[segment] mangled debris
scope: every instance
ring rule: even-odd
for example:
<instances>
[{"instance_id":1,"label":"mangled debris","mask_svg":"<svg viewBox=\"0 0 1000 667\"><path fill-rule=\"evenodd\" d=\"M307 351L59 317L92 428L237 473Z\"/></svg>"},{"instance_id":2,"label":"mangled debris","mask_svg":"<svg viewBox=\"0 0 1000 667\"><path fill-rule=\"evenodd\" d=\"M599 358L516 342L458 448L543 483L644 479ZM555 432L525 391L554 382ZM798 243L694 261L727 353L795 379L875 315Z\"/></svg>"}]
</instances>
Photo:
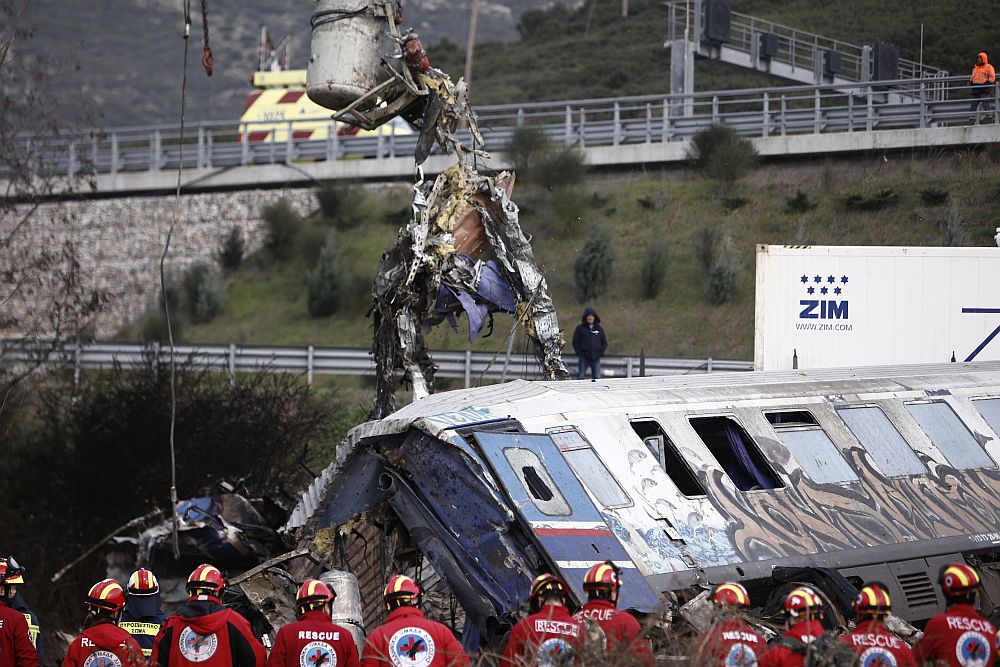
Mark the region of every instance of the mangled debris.
<instances>
[{"instance_id":1,"label":"mangled debris","mask_svg":"<svg viewBox=\"0 0 1000 667\"><path fill-rule=\"evenodd\" d=\"M432 327L446 319L457 329L457 317L464 312L469 321L469 339L471 344L488 321L491 330L495 312L511 313L523 324L547 379L561 379L568 376L560 355L563 341L556 313L544 276L539 271L529 242L518 224L518 208L510 198L516 176L506 172L494 177L480 175L464 160L445 171L432 181L420 180L415 187L411 222L400 232L395 245L383 255L373 289L373 305L375 336L373 347L377 370L377 386L373 418L382 418L394 410L395 371L402 368L412 385L415 399L432 393L435 368L424 341Z\"/></svg>"}]
</instances>

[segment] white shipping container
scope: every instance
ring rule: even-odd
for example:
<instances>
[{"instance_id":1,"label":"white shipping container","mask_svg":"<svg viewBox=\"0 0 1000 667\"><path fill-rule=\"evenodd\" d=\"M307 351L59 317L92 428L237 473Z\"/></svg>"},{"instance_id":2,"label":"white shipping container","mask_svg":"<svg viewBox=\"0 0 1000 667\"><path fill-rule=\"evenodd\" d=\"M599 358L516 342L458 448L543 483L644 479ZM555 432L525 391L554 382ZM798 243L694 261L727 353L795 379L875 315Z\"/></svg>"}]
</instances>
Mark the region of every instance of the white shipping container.
<instances>
[{"instance_id":1,"label":"white shipping container","mask_svg":"<svg viewBox=\"0 0 1000 667\"><path fill-rule=\"evenodd\" d=\"M1000 360L1000 248L964 248L758 245L756 256L755 364L757 370L792 369L796 359L798 368L823 368L935 362L957 361Z\"/></svg>"}]
</instances>

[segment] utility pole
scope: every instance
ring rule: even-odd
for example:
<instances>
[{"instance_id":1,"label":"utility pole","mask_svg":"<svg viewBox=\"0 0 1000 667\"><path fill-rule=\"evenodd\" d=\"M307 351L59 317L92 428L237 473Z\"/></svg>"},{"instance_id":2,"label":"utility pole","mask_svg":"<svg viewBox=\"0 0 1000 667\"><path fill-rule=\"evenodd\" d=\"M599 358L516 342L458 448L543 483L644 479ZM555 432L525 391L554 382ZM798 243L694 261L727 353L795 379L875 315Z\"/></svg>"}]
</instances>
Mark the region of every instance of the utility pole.
<instances>
[{"instance_id":1,"label":"utility pole","mask_svg":"<svg viewBox=\"0 0 1000 667\"><path fill-rule=\"evenodd\" d=\"M621 11L621 18L628 18L629 12L629 0L622 0Z\"/></svg>"},{"instance_id":2,"label":"utility pole","mask_svg":"<svg viewBox=\"0 0 1000 667\"><path fill-rule=\"evenodd\" d=\"M479 0L472 0L472 6L469 31L467 42L467 48L464 75L467 93L471 95L471 83L474 51L476 38L478 14L479 10Z\"/></svg>"}]
</instances>

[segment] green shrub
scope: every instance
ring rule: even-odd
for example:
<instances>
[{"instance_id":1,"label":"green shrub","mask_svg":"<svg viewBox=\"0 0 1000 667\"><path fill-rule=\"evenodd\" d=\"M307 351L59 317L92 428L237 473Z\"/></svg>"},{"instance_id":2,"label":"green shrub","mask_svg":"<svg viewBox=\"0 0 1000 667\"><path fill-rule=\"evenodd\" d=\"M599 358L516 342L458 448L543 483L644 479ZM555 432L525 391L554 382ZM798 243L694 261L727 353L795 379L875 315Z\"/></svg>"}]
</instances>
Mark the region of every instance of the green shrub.
<instances>
[{"instance_id":1,"label":"green shrub","mask_svg":"<svg viewBox=\"0 0 1000 667\"><path fill-rule=\"evenodd\" d=\"M552 143L541 127L528 125L515 128L510 141L503 150L513 169L519 177L529 181L530 173L543 155L552 150Z\"/></svg>"},{"instance_id":2,"label":"green shrub","mask_svg":"<svg viewBox=\"0 0 1000 667\"><path fill-rule=\"evenodd\" d=\"M349 184L336 184L330 183L316 190L316 196L320 206L320 212L323 220L338 229L345 230L356 228L364 222L366 217L365 205L369 196L361 189Z\"/></svg>"},{"instance_id":3,"label":"green shrub","mask_svg":"<svg viewBox=\"0 0 1000 667\"><path fill-rule=\"evenodd\" d=\"M169 339L166 317L162 307L149 310L141 319L139 329L139 336L140 342L148 343L157 342L167 344ZM171 309L171 326L175 341L181 337L187 326L187 318L185 314Z\"/></svg>"},{"instance_id":4,"label":"green shrub","mask_svg":"<svg viewBox=\"0 0 1000 667\"><path fill-rule=\"evenodd\" d=\"M711 222L698 229L695 239L696 252L699 262L704 270L708 271L711 267L714 261L716 252L716 247L719 241L720 236L719 227Z\"/></svg>"},{"instance_id":5,"label":"green shrub","mask_svg":"<svg viewBox=\"0 0 1000 667\"><path fill-rule=\"evenodd\" d=\"M410 204L401 208L387 212L383 217L383 221L388 225L399 228L403 227L411 221L413 213Z\"/></svg>"},{"instance_id":6,"label":"green shrub","mask_svg":"<svg viewBox=\"0 0 1000 667\"><path fill-rule=\"evenodd\" d=\"M191 267L185 275L183 281L184 303L187 311L195 323L204 323L209 321L222 311L226 296L225 285L220 274L215 268L203 263L198 263Z\"/></svg>"},{"instance_id":7,"label":"green shrub","mask_svg":"<svg viewBox=\"0 0 1000 667\"><path fill-rule=\"evenodd\" d=\"M534 182L543 187L550 189L563 186L580 185L586 174L586 163L584 153L577 148L572 146L554 148L543 154L532 172L529 173Z\"/></svg>"},{"instance_id":8,"label":"green shrub","mask_svg":"<svg viewBox=\"0 0 1000 667\"><path fill-rule=\"evenodd\" d=\"M570 186L563 186L552 190L549 196L554 230L561 234L574 235L579 232L592 209L588 202L588 198L577 188Z\"/></svg>"},{"instance_id":9,"label":"green shrub","mask_svg":"<svg viewBox=\"0 0 1000 667\"><path fill-rule=\"evenodd\" d=\"M215 258L220 267L225 271L233 271L239 268L244 255L246 246L245 239L242 229L239 225L233 225L230 229L228 233L220 237L219 246L215 254Z\"/></svg>"},{"instance_id":10,"label":"green shrub","mask_svg":"<svg viewBox=\"0 0 1000 667\"><path fill-rule=\"evenodd\" d=\"M714 258L709 273L708 295L710 302L716 305L720 305L730 300L736 293L741 271L741 267L735 251L731 237L727 235L722 237L717 245Z\"/></svg>"},{"instance_id":11,"label":"green shrub","mask_svg":"<svg viewBox=\"0 0 1000 667\"><path fill-rule=\"evenodd\" d=\"M342 300L343 284L341 259L332 236L327 241L320 254L314 270L310 275L307 294L307 305L310 316L315 317L326 317L335 313L340 307Z\"/></svg>"},{"instance_id":12,"label":"green shrub","mask_svg":"<svg viewBox=\"0 0 1000 667\"><path fill-rule=\"evenodd\" d=\"M844 205L847 210L859 212L871 212L883 210L894 207L898 203L899 195L889 188L875 193L869 194L858 192L849 193L844 199Z\"/></svg>"},{"instance_id":13,"label":"green shrub","mask_svg":"<svg viewBox=\"0 0 1000 667\"><path fill-rule=\"evenodd\" d=\"M306 266L311 266L315 264L322 250L332 233L329 227L310 220L303 223L296 240L297 255L302 258Z\"/></svg>"},{"instance_id":14,"label":"green shrub","mask_svg":"<svg viewBox=\"0 0 1000 667\"><path fill-rule=\"evenodd\" d=\"M688 150L688 157L695 169L708 177L724 183L733 183L744 177L757 161L757 151L749 140L741 136L731 127L719 123L696 134Z\"/></svg>"},{"instance_id":15,"label":"green shrub","mask_svg":"<svg viewBox=\"0 0 1000 667\"><path fill-rule=\"evenodd\" d=\"M953 207L948 210L944 221L940 225L941 236L940 245L946 247L963 247L969 245L968 235L963 225L962 218L957 210Z\"/></svg>"},{"instance_id":16,"label":"green shrub","mask_svg":"<svg viewBox=\"0 0 1000 667\"><path fill-rule=\"evenodd\" d=\"M303 220L286 199L282 198L275 202L264 207L262 214L267 230L265 237L264 245L274 259L281 260L286 260L290 258L294 250L296 240L303 226Z\"/></svg>"},{"instance_id":17,"label":"green shrub","mask_svg":"<svg viewBox=\"0 0 1000 667\"><path fill-rule=\"evenodd\" d=\"M749 202L749 199L744 197L733 196L731 197L724 197L721 201L722 206L727 212L731 212L740 209Z\"/></svg>"},{"instance_id":18,"label":"green shrub","mask_svg":"<svg viewBox=\"0 0 1000 667\"><path fill-rule=\"evenodd\" d=\"M817 203L809 199L807 194L799 188L795 196L786 198L786 206L785 211L789 213L805 213L816 208Z\"/></svg>"},{"instance_id":19,"label":"green shrub","mask_svg":"<svg viewBox=\"0 0 1000 667\"><path fill-rule=\"evenodd\" d=\"M610 234L606 228L600 225L595 225L592 229L589 237L581 253L574 263L574 274L577 296L580 302L587 301L603 294L609 282L615 257Z\"/></svg>"},{"instance_id":20,"label":"green shrub","mask_svg":"<svg viewBox=\"0 0 1000 667\"><path fill-rule=\"evenodd\" d=\"M642 266L640 279L642 299L654 299L659 295L665 280L667 272L668 251L666 242L660 236L654 236L647 246Z\"/></svg>"},{"instance_id":21,"label":"green shrub","mask_svg":"<svg viewBox=\"0 0 1000 667\"><path fill-rule=\"evenodd\" d=\"M920 196L921 200L925 205L932 206L937 206L945 204L948 200L950 195L949 191L946 189L934 187L930 187L920 191Z\"/></svg>"}]
</instances>

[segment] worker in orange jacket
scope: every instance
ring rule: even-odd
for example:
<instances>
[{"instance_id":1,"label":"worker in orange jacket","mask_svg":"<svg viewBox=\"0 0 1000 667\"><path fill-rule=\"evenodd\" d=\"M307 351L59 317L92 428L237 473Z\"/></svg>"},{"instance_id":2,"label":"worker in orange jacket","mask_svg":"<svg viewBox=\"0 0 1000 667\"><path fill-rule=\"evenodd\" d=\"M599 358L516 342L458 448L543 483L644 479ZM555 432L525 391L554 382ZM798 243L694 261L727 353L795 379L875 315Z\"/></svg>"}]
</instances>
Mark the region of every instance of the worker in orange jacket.
<instances>
[{"instance_id":1,"label":"worker in orange jacket","mask_svg":"<svg viewBox=\"0 0 1000 667\"><path fill-rule=\"evenodd\" d=\"M974 114L986 98L987 99L992 95L996 80L995 71L994 67L988 62L988 56L986 52L978 52L977 57L976 64L973 69L969 81L971 88L971 93L973 98L971 110Z\"/></svg>"}]
</instances>

